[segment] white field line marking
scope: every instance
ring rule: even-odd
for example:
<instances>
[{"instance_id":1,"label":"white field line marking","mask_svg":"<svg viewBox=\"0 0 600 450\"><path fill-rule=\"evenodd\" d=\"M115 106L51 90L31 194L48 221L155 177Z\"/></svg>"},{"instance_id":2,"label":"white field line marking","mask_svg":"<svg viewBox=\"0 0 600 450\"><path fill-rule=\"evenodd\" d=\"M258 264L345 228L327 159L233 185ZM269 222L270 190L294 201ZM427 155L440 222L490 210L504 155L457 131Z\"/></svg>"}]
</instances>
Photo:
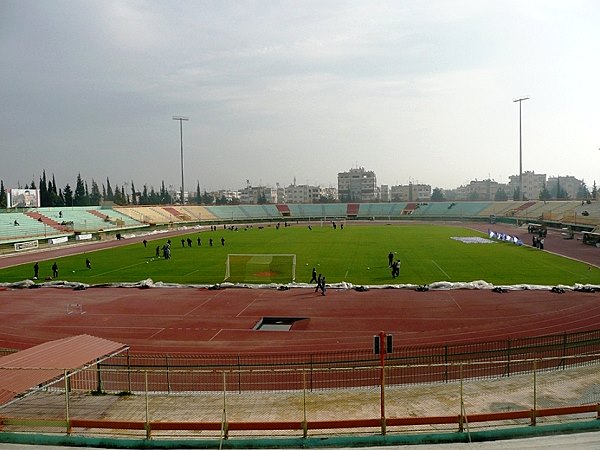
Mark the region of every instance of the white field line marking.
<instances>
[{"instance_id":1,"label":"white field line marking","mask_svg":"<svg viewBox=\"0 0 600 450\"><path fill-rule=\"evenodd\" d=\"M93 278L96 277L115 272L119 271L144 264L146 263L144 262L139 262L141 263L137 263L122 267L115 268L115 269L99 273L96 273L89 278Z\"/></svg>"},{"instance_id":2,"label":"white field line marking","mask_svg":"<svg viewBox=\"0 0 600 450\"><path fill-rule=\"evenodd\" d=\"M436 263L433 259L432 262L449 280L450 278L450 276Z\"/></svg>"}]
</instances>

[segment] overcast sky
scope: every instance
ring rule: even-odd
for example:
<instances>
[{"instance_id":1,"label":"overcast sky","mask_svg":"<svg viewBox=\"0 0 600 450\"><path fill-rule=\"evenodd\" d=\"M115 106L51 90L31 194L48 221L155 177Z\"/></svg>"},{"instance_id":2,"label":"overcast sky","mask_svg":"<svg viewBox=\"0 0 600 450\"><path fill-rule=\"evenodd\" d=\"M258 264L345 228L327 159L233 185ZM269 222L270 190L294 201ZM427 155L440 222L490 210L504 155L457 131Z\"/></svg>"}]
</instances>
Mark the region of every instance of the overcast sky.
<instances>
[{"instance_id":1,"label":"overcast sky","mask_svg":"<svg viewBox=\"0 0 600 450\"><path fill-rule=\"evenodd\" d=\"M337 1L120 1L0 0L0 177L7 188L38 181L43 169L56 176L57 185L74 184L77 173L100 184L109 177L113 187L133 180L137 187L181 184L179 123L171 118L175 115L190 116L183 125L185 189L240 189L249 180L252 185L316 184L337 187L337 173L359 166L376 173L378 184L428 183L433 187L452 188L476 179L491 179L505 183L519 172L519 108L516 97L531 97L522 103L523 169L554 176L571 175L600 185L600 1L445 0Z\"/></svg>"}]
</instances>

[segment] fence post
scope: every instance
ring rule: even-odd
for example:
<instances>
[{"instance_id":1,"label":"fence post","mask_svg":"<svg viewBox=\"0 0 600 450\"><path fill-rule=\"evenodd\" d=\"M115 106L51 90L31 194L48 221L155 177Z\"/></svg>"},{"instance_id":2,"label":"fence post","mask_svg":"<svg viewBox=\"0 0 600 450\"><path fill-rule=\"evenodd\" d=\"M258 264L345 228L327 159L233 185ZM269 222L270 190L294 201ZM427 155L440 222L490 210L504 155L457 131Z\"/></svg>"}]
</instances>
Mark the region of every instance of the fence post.
<instances>
[{"instance_id":1,"label":"fence post","mask_svg":"<svg viewBox=\"0 0 600 450\"><path fill-rule=\"evenodd\" d=\"M507 362L506 375L509 376L510 376L511 364L511 357L512 341L513 340L509 339L507 341Z\"/></svg>"},{"instance_id":2,"label":"fence post","mask_svg":"<svg viewBox=\"0 0 600 450\"><path fill-rule=\"evenodd\" d=\"M66 431L69 436L71 433L70 415L69 400L70 400L69 395L70 385L69 387L70 382L68 376L68 370L64 369L65 399L65 418L67 427Z\"/></svg>"},{"instance_id":3,"label":"fence post","mask_svg":"<svg viewBox=\"0 0 600 450\"><path fill-rule=\"evenodd\" d=\"M311 353L310 356L310 389L312 393L313 387L313 362L314 354Z\"/></svg>"},{"instance_id":4,"label":"fence post","mask_svg":"<svg viewBox=\"0 0 600 450\"><path fill-rule=\"evenodd\" d=\"M96 390L98 393L102 393L103 391L102 383L100 363L97 358L96 370L97 378L97 385Z\"/></svg>"},{"instance_id":5,"label":"fence post","mask_svg":"<svg viewBox=\"0 0 600 450\"><path fill-rule=\"evenodd\" d=\"M445 372L445 381L447 384L448 380L448 345L445 345L444 348L444 354Z\"/></svg>"},{"instance_id":6,"label":"fence post","mask_svg":"<svg viewBox=\"0 0 600 450\"><path fill-rule=\"evenodd\" d=\"M237 356L238 375L238 393L242 394L241 393L241 364L240 355Z\"/></svg>"},{"instance_id":7,"label":"fence post","mask_svg":"<svg viewBox=\"0 0 600 450\"><path fill-rule=\"evenodd\" d=\"M458 432L463 432L464 430L463 404L463 363L460 363L459 370L459 380L460 378L459 387L460 391L459 395L460 405L459 411L460 409L459 418L459 427Z\"/></svg>"},{"instance_id":8,"label":"fence post","mask_svg":"<svg viewBox=\"0 0 600 450\"><path fill-rule=\"evenodd\" d=\"M380 411L381 429L382 435L386 435L386 426L385 403L385 363L386 343L385 334L382 330L379 334L379 339L380 369L381 372L380 377Z\"/></svg>"},{"instance_id":9,"label":"fence post","mask_svg":"<svg viewBox=\"0 0 600 450\"><path fill-rule=\"evenodd\" d=\"M228 439L228 425L227 421L226 400L226 372L224 369L222 373L223 377L223 406L222 413L221 436L221 440Z\"/></svg>"},{"instance_id":10,"label":"fence post","mask_svg":"<svg viewBox=\"0 0 600 450\"><path fill-rule=\"evenodd\" d=\"M166 374L167 388L167 392L169 393L171 392L170 379L169 360L169 355L165 355Z\"/></svg>"},{"instance_id":11,"label":"fence post","mask_svg":"<svg viewBox=\"0 0 600 450\"><path fill-rule=\"evenodd\" d=\"M145 421L146 435L146 439L150 439L151 437L151 432L149 412L149 405L148 382L148 372L146 369L144 372L145 394Z\"/></svg>"},{"instance_id":12,"label":"fence post","mask_svg":"<svg viewBox=\"0 0 600 450\"><path fill-rule=\"evenodd\" d=\"M127 351L127 360L126 358L127 364L127 370L128 388L128 392L132 392L131 383L131 371L130 354L128 349Z\"/></svg>"},{"instance_id":13,"label":"fence post","mask_svg":"<svg viewBox=\"0 0 600 450\"><path fill-rule=\"evenodd\" d=\"M306 370L303 370L303 424L302 422L303 430L303 438L306 438L308 434L307 414L306 407L306 393L307 391Z\"/></svg>"},{"instance_id":14,"label":"fence post","mask_svg":"<svg viewBox=\"0 0 600 450\"><path fill-rule=\"evenodd\" d=\"M537 364L537 360L534 360L532 364L533 364L533 404L531 421L531 425L534 426L536 425L537 417Z\"/></svg>"},{"instance_id":15,"label":"fence post","mask_svg":"<svg viewBox=\"0 0 600 450\"><path fill-rule=\"evenodd\" d=\"M566 353L568 337L566 330L564 333L563 342L563 351L562 366L563 370L565 369L566 365Z\"/></svg>"}]
</instances>

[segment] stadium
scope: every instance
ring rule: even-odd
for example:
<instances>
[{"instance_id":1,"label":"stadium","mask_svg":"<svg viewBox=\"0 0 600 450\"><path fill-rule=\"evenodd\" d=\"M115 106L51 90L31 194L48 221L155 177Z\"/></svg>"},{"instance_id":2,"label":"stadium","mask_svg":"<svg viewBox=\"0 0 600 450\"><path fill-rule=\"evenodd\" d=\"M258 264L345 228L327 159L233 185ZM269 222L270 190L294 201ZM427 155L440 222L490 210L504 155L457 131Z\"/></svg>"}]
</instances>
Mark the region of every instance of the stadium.
<instances>
[{"instance_id":1,"label":"stadium","mask_svg":"<svg viewBox=\"0 0 600 450\"><path fill-rule=\"evenodd\" d=\"M570 201L363 203L358 204L35 208L1 214L0 235L0 345L3 349L0 417L2 442L28 442L164 448L182 446L213 448L392 444L430 442L466 442L598 429L597 361L600 348L600 253L599 204ZM327 277L327 295L316 292L309 270L314 266ZM400 276L392 279L387 262L390 249L402 261ZM61 273L53 278L48 269L57 260ZM167 241L172 250L171 260L161 252ZM40 275L33 280L33 262L40 262ZM536 237L544 240L543 248L532 245Z\"/></svg>"}]
</instances>

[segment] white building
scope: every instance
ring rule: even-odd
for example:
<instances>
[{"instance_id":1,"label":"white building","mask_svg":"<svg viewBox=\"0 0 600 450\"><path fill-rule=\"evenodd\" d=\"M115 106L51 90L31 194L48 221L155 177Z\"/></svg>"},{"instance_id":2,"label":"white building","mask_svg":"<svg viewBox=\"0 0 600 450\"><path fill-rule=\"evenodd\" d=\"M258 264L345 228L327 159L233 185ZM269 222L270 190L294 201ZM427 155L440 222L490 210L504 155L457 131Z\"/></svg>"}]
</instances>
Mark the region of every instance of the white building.
<instances>
[{"instance_id":1,"label":"white building","mask_svg":"<svg viewBox=\"0 0 600 450\"><path fill-rule=\"evenodd\" d=\"M277 203L277 190L278 189L264 186L247 186L247 187L239 191L241 204L256 204L261 203L262 198L266 203L270 203L274 204Z\"/></svg>"},{"instance_id":2,"label":"white building","mask_svg":"<svg viewBox=\"0 0 600 450\"><path fill-rule=\"evenodd\" d=\"M367 171L363 168L356 168L346 172L342 172L338 173L338 195L341 202L368 202L377 200L378 196L376 177L374 171Z\"/></svg>"},{"instance_id":3,"label":"white building","mask_svg":"<svg viewBox=\"0 0 600 450\"><path fill-rule=\"evenodd\" d=\"M560 185L560 190L567 192L567 199L577 199L578 194L581 187L584 182L572 176L558 176L556 177L549 177L546 184L546 187L550 194L552 198L557 199L558 188Z\"/></svg>"},{"instance_id":4,"label":"white building","mask_svg":"<svg viewBox=\"0 0 600 450\"><path fill-rule=\"evenodd\" d=\"M546 183L546 174L536 174L532 171L527 171L522 173L523 187L523 198L528 199L537 200ZM509 199L513 197L514 192L518 192L520 183L519 175L512 175L508 184L510 192L507 192Z\"/></svg>"},{"instance_id":5,"label":"white building","mask_svg":"<svg viewBox=\"0 0 600 450\"><path fill-rule=\"evenodd\" d=\"M301 185L292 184L285 188L285 203L317 203L320 198L320 186Z\"/></svg>"},{"instance_id":6,"label":"white building","mask_svg":"<svg viewBox=\"0 0 600 450\"><path fill-rule=\"evenodd\" d=\"M391 186L389 192L389 196L392 202L418 202L431 200L431 186L424 184L416 184L410 183L407 185L401 185Z\"/></svg>"},{"instance_id":7,"label":"white building","mask_svg":"<svg viewBox=\"0 0 600 450\"><path fill-rule=\"evenodd\" d=\"M380 188L380 200L383 202L389 202L391 201L390 190L389 185L381 185Z\"/></svg>"},{"instance_id":8,"label":"white building","mask_svg":"<svg viewBox=\"0 0 600 450\"><path fill-rule=\"evenodd\" d=\"M331 186L329 187L320 187L320 196L332 201L338 200L338 192L337 188Z\"/></svg>"},{"instance_id":9,"label":"white building","mask_svg":"<svg viewBox=\"0 0 600 450\"><path fill-rule=\"evenodd\" d=\"M502 184L490 179L484 180L474 180L470 182L468 186L466 186L466 196L465 200L474 200L491 201L495 200L498 191L502 189L511 200L512 198L512 191L507 184Z\"/></svg>"}]
</instances>

